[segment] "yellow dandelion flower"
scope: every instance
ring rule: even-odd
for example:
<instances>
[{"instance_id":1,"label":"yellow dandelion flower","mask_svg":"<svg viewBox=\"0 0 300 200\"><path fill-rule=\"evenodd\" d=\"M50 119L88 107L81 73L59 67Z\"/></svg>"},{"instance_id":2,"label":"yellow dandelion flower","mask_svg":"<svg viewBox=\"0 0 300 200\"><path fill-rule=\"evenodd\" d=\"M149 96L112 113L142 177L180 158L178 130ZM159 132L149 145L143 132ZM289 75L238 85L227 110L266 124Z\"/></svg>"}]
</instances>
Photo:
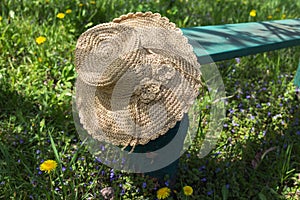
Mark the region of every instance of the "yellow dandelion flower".
<instances>
[{"instance_id":1,"label":"yellow dandelion flower","mask_svg":"<svg viewBox=\"0 0 300 200\"><path fill-rule=\"evenodd\" d=\"M251 17L255 17L256 15L256 10L252 9L254 10L251 10L249 14Z\"/></svg>"},{"instance_id":2,"label":"yellow dandelion flower","mask_svg":"<svg viewBox=\"0 0 300 200\"><path fill-rule=\"evenodd\" d=\"M46 41L46 37L42 36L40 36L35 39L35 40L38 45L39 45L45 42Z\"/></svg>"},{"instance_id":3,"label":"yellow dandelion flower","mask_svg":"<svg viewBox=\"0 0 300 200\"><path fill-rule=\"evenodd\" d=\"M82 7L84 5L81 3L80 2L79 7Z\"/></svg>"},{"instance_id":4,"label":"yellow dandelion flower","mask_svg":"<svg viewBox=\"0 0 300 200\"><path fill-rule=\"evenodd\" d=\"M187 196L189 196L193 194L193 188L190 186L184 186L183 189L184 194Z\"/></svg>"},{"instance_id":5,"label":"yellow dandelion flower","mask_svg":"<svg viewBox=\"0 0 300 200\"><path fill-rule=\"evenodd\" d=\"M3 16L0 16L0 20L1 22L3 18L1 17Z\"/></svg>"},{"instance_id":6,"label":"yellow dandelion flower","mask_svg":"<svg viewBox=\"0 0 300 200\"><path fill-rule=\"evenodd\" d=\"M90 1L90 4L96 4L96 2L94 1Z\"/></svg>"},{"instance_id":7,"label":"yellow dandelion flower","mask_svg":"<svg viewBox=\"0 0 300 200\"><path fill-rule=\"evenodd\" d=\"M66 14L68 14L72 13L72 10L71 9L67 9L66 12Z\"/></svg>"},{"instance_id":8,"label":"yellow dandelion flower","mask_svg":"<svg viewBox=\"0 0 300 200\"><path fill-rule=\"evenodd\" d=\"M56 16L57 18L62 19L66 16L65 15L64 13L58 13Z\"/></svg>"},{"instance_id":9,"label":"yellow dandelion flower","mask_svg":"<svg viewBox=\"0 0 300 200\"><path fill-rule=\"evenodd\" d=\"M43 162L40 166L40 170L43 171L50 173L50 171L54 170L57 166L57 162L53 160L47 160Z\"/></svg>"},{"instance_id":10,"label":"yellow dandelion flower","mask_svg":"<svg viewBox=\"0 0 300 200\"><path fill-rule=\"evenodd\" d=\"M271 19L274 17L271 15L270 15L266 18Z\"/></svg>"},{"instance_id":11,"label":"yellow dandelion flower","mask_svg":"<svg viewBox=\"0 0 300 200\"><path fill-rule=\"evenodd\" d=\"M157 198L160 200L161 199L165 199L170 196L170 194L171 190L167 187L162 187L164 188L160 188L157 192Z\"/></svg>"},{"instance_id":12,"label":"yellow dandelion flower","mask_svg":"<svg viewBox=\"0 0 300 200\"><path fill-rule=\"evenodd\" d=\"M284 19L286 18L286 14L283 14L281 18Z\"/></svg>"},{"instance_id":13,"label":"yellow dandelion flower","mask_svg":"<svg viewBox=\"0 0 300 200\"><path fill-rule=\"evenodd\" d=\"M43 61L41 57L38 57L38 62L42 62Z\"/></svg>"}]
</instances>

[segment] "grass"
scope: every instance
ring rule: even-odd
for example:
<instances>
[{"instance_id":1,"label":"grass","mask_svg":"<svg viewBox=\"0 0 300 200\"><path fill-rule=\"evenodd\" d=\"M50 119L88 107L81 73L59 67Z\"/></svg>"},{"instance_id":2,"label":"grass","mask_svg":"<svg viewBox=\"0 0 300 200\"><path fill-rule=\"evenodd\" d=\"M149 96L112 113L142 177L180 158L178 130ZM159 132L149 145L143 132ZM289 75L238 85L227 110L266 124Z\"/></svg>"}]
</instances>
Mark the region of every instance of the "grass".
<instances>
[{"instance_id":1,"label":"grass","mask_svg":"<svg viewBox=\"0 0 300 200\"><path fill-rule=\"evenodd\" d=\"M290 18L299 18L300 3L292 0L238 1L225 0L211 1L193 0L157 1L134 0L124 1L108 0L96 1L36 0L30 1L2 0L0 4L0 158L0 199L101 199L100 189L110 186L115 190L116 199L156 199L156 190L165 185L159 186L153 181L134 174L122 173L111 169L97 161L95 157L89 153L86 146L79 140L72 117L72 108L71 104L74 83L76 77L73 54L77 38L88 28L100 23L107 22L127 12L148 11L159 12L181 27ZM293 79L298 63L300 55L299 47L295 47L216 63L222 75L227 96L233 96L226 100L226 117L224 127L216 147L209 155L200 159L198 153L201 142L201 135L196 139L191 147L180 159L180 167L175 188L179 199L300 199L300 193L300 118L299 101L296 100ZM55 159L58 163L58 168L50 175L39 170L39 165L46 159ZM204 134L207 129L206 123L209 118L209 109L202 102L201 119L201 130ZM192 196L183 196L182 187L186 185L193 186L194 192ZM38 36L44 36L47 40L39 45L34 41ZM62 19L55 17L59 13L65 13L67 9L73 10ZM252 9L256 10L256 17L248 16Z\"/></svg>"}]
</instances>

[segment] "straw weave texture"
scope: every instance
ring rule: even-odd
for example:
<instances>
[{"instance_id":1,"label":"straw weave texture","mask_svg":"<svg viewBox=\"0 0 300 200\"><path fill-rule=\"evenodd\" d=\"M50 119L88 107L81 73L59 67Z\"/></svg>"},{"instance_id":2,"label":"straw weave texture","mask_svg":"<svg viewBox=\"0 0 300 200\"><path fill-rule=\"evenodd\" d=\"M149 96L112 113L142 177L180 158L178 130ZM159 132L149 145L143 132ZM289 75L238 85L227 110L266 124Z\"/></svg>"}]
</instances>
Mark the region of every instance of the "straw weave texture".
<instances>
[{"instance_id":1,"label":"straw weave texture","mask_svg":"<svg viewBox=\"0 0 300 200\"><path fill-rule=\"evenodd\" d=\"M90 135L97 140L104 141L117 145L127 146L144 145L164 134L171 128L175 126L176 122L181 120L184 113L187 113L189 108L193 103L198 94L199 87L201 86L199 64L191 46L178 28L166 18L161 16L157 13L145 12L147 13L129 13L113 20L112 22L98 25L84 32L79 38L76 46L75 55L76 68L78 75L76 86L76 105L79 112L80 122Z\"/></svg>"}]
</instances>

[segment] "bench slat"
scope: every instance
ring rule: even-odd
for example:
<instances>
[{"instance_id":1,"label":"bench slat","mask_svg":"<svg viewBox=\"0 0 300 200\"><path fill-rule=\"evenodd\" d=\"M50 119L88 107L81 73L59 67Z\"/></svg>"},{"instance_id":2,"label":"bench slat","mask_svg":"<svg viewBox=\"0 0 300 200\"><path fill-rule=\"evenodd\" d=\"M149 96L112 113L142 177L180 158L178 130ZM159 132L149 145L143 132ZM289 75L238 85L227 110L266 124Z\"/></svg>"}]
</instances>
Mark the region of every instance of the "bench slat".
<instances>
[{"instance_id":1,"label":"bench slat","mask_svg":"<svg viewBox=\"0 0 300 200\"><path fill-rule=\"evenodd\" d=\"M281 20L245 23L208 26L204 26L188 28L183 28L181 29L183 33L192 43L195 52L198 58L199 62L203 64L212 62L208 55L212 58L214 62L225 60L237 57L269 51L300 45L300 19L288 19L286 20ZM200 44L203 48L198 48Z\"/></svg>"},{"instance_id":2,"label":"bench slat","mask_svg":"<svg viewBox=\"0 0 300 200\"><path fill-rule=\"evenodd\" d=\"M296 72L296 74L294 79L294 83L299 89L300 87L300 61L298 67L298 68Z\"/></svg>"}]
</instances>

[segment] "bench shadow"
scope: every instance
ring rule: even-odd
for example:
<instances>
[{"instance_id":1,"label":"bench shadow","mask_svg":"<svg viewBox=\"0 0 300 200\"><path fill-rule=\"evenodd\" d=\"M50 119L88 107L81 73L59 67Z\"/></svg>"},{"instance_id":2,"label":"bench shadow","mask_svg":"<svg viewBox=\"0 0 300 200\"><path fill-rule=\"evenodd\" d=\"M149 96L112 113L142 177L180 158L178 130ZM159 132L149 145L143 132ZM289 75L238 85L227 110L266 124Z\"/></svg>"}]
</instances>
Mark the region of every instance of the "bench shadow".
<instances>
[{"instance_id":1,"label":"bench shadow","mask_svg":"<svg viewBox=\"0 0 300 200\"><path fill-rule=\"evenodd\" d=\"M195 192L210 199L222 199L223 192L219 190L224 187L224 191L228 191L229 199L236 199L239 194L247 196L251 199L259 199L258 195L267 197L265 199L274 199L299 198L300 194L294 191L287 193L287 186L294 190L297 186L297 175L300 171L300 112L300 106L295 93L295 97L286 108L288 110L289 120L278 130L269 129L262 137L260 134L250 134L240 133L247 136L241 142L241 138L235 138L236 134L232 133L230 128L224 126L227 141L218 144L218 148L203 158L199 158L199 151L193 151L189 154L183 155L180 164L179 181L186 182L190 185L197 185ZM269 115L264 123L272 127L272 118L275 116ZM241 99L234 97L230 100L239 102ZM259 131L263 131L264 127L254 127ZM218 187L218 191L213 189ZM226 112L228 117L229 111ZM280 110L278 105L278 109L273 109ZM216 153L217 150L221 151Z\"/></svg>"},{"instance_id":2,"label":"bench shadow","mask_svg":"<svg viewBox=\"0 0 300 200\"><path fill-rule=\"evenodd\" d=\"M178 175L178 182L185 182L186 184L198 186L194 190L199 195L205 196L209 199L217 199L222 198L223 192L219 190L221 187L228 191L228 199L236 198L240 194L244 196L248 196L248 199L259 199L258 195L267 197L265 199L280 199L290 197L296 198L300 195L292 191L288 194L282 192L287 187L293 188L298 181L293 181L293 172L300 172L300 149L299 145L300 141L300 109L295 107L293 120L289 125L288 129L283 134L267 133L262 139L255 136L246 138L244 141L239 141L229 137L226 144L222 144L225 152L210 153L203 158L199 158L199 152L195 151L184 154L180 161L180 165ZM176 189L180 190L180 184L178 184ZM214 190L214 188L219 188L218 190Z\"/></svg>"}]
</instances>

